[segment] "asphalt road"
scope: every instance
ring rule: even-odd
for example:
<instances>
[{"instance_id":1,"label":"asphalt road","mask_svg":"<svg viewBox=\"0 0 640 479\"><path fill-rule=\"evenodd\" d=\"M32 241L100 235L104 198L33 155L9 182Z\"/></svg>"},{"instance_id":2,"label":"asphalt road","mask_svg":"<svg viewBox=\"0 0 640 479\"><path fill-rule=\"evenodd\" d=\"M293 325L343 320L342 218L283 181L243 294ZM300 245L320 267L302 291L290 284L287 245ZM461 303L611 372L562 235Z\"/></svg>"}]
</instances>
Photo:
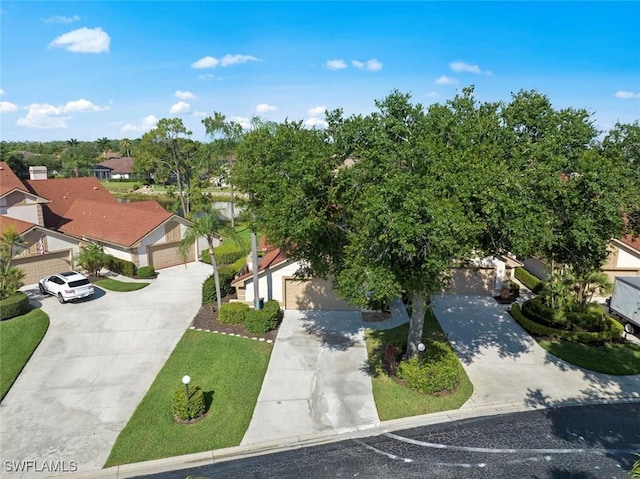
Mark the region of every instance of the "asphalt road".
<instances>
[{"instance_id":1,"label":"asphalt road","mask_svg":"<svg viewBox=\"0 0 640 479\"><path fill-rule=\"evenodd\" d=\"M640 448L640 403L631 404L575 406L472 419L399 431L366 438L348 440L331 444L219 463L208 466L170 472L144 477L158 479L184 479L189 476L207 478L299 479L304 478L479 478L564 478L579 479L626 478Z\"/></svg>"}]
</instances>

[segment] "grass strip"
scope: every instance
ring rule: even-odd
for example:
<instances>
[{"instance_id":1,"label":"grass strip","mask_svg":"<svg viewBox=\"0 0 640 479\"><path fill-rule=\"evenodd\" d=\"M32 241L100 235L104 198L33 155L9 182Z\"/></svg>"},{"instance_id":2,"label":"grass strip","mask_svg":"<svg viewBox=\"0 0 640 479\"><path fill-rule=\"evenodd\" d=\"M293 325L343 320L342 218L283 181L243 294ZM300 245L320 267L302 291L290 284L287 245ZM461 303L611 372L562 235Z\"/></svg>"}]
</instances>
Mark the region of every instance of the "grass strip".
<instances>
[{"instance_id":1,"label":"grass strip","mask_svg":"<svg viewBox=\"0 0 640 479\"><path fill-rule=\"evenodd\" d=\"M49 326L49 317L45 312L39 309L35 309L26 314L0 322L0 401L4 398L39 344L44 336Z\"/></svg>"},{"instance_id":2,"label":"grass strip","mask_svg":"<svg viewBox=\"0 0 640 479\"><path fill-rule=\"evenodd\" d=\"M239 445L249 425L267 367L272 348L271 344L201 331L187 330L179 342L127 424L118 437L107 461L105 467L205 451ZM203 389L208 407L208 414L203 420L189 425L177 424L172 420L171 403L173 392L182 387L181 378L186 374L191 375L191 387L199 386Z\"/></svg>"},{"instance_id":3,"label":"grass strip","mask_svg":"<svg viewBox=\"0 0 640 479\"><path fill-rule=\"evenodd\" d=\"M104 278L106 279L101 279L94 282L94 286L95 285L105 289L112 291L121 292L127 292L139 290L151 284L147 282L127 282L116 280L109 278Z\"/></svg>"},{"instance_id":4,"label":"grass strip","mask_svg":"<svg viewBox=\"0 0 640 479\"><path fill-rule=\"evenodd\" d=\"M424 395L405 386L387 374L383 366L384 345L394 345L401 348L405 348L409 327L408 323L389 330L366 330L366 337L370 371L372 375L372 389L380 420L388 420L456 409L463 405L473 393L473 387L460 362L460 383L456 390L449 393L433 395ZM429 340L442 342L449 344L446 337L433 313L429 310L425 315L423 341Z\"/></svg>"},{"instance_id":5,"label":"grass strip","mask_svg":"<svg viewBox=\"0 0 640 479\"><path fill-rule=\"evenodd\" d=\"M566 362L591 371L613 375L633 375L640 374L640 346L629 342L623 343L614 343L597 346L564 341L554 341L546 340L538 340L539 344L548 352Z\"/></svg>"}]
</instances>

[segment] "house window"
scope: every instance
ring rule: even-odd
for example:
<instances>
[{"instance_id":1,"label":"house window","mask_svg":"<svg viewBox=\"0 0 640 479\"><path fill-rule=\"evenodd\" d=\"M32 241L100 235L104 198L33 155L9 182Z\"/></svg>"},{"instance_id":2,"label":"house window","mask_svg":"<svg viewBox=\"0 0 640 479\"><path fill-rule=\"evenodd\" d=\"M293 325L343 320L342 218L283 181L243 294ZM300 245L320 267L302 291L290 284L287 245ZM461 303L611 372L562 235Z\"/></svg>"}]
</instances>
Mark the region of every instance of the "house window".
<instances>
[{"instance_id":1,"label":"house window","mask_svg":"<svg viewBox=\"0 0 640 479\"><path fill-rule=\"evenodd\" d=\"M170 242L181 241L180 226L178 223L174 222L170 222L165 225L165 241Z\"/></svg>"}]
</instances>

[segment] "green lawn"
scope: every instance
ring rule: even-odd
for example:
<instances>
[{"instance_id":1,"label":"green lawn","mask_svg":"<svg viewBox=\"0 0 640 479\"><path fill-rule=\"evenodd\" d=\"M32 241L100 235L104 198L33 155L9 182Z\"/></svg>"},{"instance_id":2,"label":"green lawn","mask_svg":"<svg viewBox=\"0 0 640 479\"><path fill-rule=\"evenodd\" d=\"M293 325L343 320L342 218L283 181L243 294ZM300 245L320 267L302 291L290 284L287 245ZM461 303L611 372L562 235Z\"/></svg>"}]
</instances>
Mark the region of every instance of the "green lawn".
<instances>
[{"instance_id":1,"label":"green lawn","mask_svg":"<svg viewBox=\"0 0 640 479\"><path fill-rule=\"evenodd\" d=\"M105 289L112 291L121 292L126 292L135 291L143 288L149 285L149 282L127 282L116 280L109 278L104 278L94 282L94 285L98 286Z\"/></svg>"},{"instance_id":2,"label":"green lawn","mask_svg":"<svg viewBox=\"0 0 640 479\"><path fill-rule=\"evenodd\" d=\"M380 419L387 420L456 409L463 405L471 395L474 388L460 363L461 382L457 389L451 393L429 396L410 389L400 384L387 374L383 368L381 353L379 347L383 344L390 344L398 346L405 345L409 326L405 324L396 328L384 331L374 330L366 330L366 336L370 367L372 374L372 383L373 393ZM432 312L428 311L425 316L423 340L430 340L448 342Z\"/></svg>"},{"instance_id":3,"label":"green lawn","mask_svg":"<svg viewBox=\"0 0 640 479\"><path fill-rule=\"evenodd\" d=\"M569 363L591 371L614 375L631 375L640 374L640 346L630 343L617 343L598 346L562 341L538 340L540 345L551 354Z\"/></svg>"},{"instance_id":4,"label":"green lawn","mask_svg":"<svg viewBox=\"0 0 640 479\"><path fill-rule=\"evenodd\" d=\"M272 348L272 344L188 329L165 364L114 445L105 467L235 446L239 445L250 422L267 367ZM206 419L190 425L175 424L172 419L171 401L174 391L182 387L181 378L186 374L190 375L192 386L201 386L210 405Z\"/></svg>"},{"instance_id":5,"label":"green lawn","mask_svg":"<svg viewBox=\"0 0 640 479\"><path fill-rule=\"evenodd\" d=\"M0 400L3 399L43 338L49 326L49 316L40 309L35 309L24 315L0 322Z\"/></svg>"}]
</instances>

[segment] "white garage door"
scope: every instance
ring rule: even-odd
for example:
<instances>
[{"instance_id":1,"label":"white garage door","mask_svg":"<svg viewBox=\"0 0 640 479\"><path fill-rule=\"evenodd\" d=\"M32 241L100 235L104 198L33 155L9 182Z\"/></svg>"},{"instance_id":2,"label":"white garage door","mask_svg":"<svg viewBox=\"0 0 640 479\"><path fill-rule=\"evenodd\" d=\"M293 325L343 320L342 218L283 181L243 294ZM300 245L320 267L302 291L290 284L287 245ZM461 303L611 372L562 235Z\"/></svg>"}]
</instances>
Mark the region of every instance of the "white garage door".
<instances>
[{"instance_id":1,"label":"white garage door","mask_svg":"<svg viewBox=\"0 0 640 479\"><path fill-rule=\"evenodd\" d=\"M22 269L26 274L22 282L27 285L36 283L43 277L51 274L68 271L72 269L71 258L71 250L64 250L56 252L22 258L13 259L11 264Z\"/></svg>"},{"instance_id":2,"label":"white garage door","mask_svg":"<svg viewBox=\"0 0 640 479\"><path fill-rule=\"evenodd\" d=\"M284 282L285 298L285 309L302 310L357 310L358 308L349 304L335 295L330 282L320 279L314 279L306 281L298 281L292 278L285 278Z\"/></svg>"},{"instance_id":3,"label":"white garage door","mask_svg":"<svg viewBox=\"0 0 640 479\"><path fill-rule=\"evenodd\" d=\"M183 264L186 262L191 262L195 261L195 249L193 244L190 248L186 260L178 253L179 242L172 242L149 246L147 250L149 257L149 264L153 265L154 269L159 269Z\"/></svg>"}]
</instances>

